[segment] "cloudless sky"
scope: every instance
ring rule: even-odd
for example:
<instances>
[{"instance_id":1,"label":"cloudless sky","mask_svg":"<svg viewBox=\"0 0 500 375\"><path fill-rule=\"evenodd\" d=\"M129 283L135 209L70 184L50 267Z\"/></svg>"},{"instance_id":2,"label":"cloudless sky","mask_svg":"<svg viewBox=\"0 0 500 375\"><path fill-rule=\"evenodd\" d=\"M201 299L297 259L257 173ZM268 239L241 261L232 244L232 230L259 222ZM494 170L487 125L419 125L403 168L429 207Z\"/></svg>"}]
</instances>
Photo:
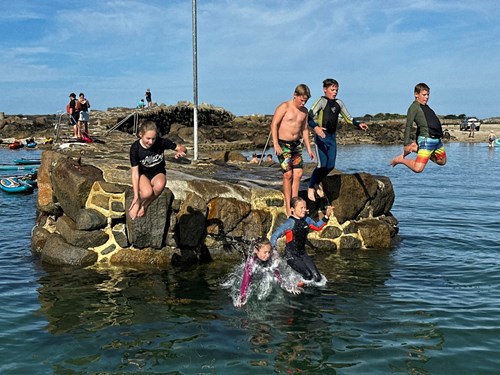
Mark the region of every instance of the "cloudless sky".
<instances>
[{"instance_id":1,"label":"cloudless sky","mask_svg":"<svg viewBox=\"0 0 500 375\"><path fill-rule=\"evenodd\" d=\"M292 97L296 84L306 83L313 93L309 105L322 94L322 80L331 77L340 81L339 98L343 99L352 115L384 113L405 113L413 98L413 86L423 81L431 87L430 106L439 114L464 114L486 118L500 115L500 2L496 0L244 0L198 0L198 62L199 102L223 107L236 115L255 114L272 114L278 104ZM2 0L0 4L0 110L8 114L48 114L64 109L70 92L84 92L95 109L105 110L109 107L134 107L150 87L155 102L169 104L193 100L192 25L192 0L95 0L77 1Z\"/></svg>"}]
</instances>

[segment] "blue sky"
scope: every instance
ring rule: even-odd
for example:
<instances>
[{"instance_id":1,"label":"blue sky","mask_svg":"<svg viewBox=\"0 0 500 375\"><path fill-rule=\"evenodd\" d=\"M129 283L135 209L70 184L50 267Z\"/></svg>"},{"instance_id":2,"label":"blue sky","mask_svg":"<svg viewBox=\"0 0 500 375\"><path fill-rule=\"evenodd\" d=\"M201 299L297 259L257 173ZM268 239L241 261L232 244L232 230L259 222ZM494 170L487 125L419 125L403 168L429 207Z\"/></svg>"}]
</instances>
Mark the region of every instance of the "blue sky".
<instances>
[{"instance_id":1,"label":"blue sky","mask_svg":"<svg viewBox=\"0 0 500 375\"><path fill-rule=\"evenodd\" d=\"M430 106L439 114L466 114L485 118L500 115L500 2L496 0L348 0L198 0L198 60L199 102L221 106L237 115L254 114L272 114L279 103L290 98L296 85L302 82L310 86L313 100L322 94L322 80L331 77L340 81L339 96L354 116L381 113L405 113L413 98L413 86L419 82L426 82L431 88ZM188 0L87 0L83 2L24 0L0 2L0 110L8 114L45 114L64 109L70 92L84 92L95 109L105 110L109 107L134 107L147 88L151 89L154 101L167 104L193 100L192 33L192 2Z\"/></svg>"}]
</instances>

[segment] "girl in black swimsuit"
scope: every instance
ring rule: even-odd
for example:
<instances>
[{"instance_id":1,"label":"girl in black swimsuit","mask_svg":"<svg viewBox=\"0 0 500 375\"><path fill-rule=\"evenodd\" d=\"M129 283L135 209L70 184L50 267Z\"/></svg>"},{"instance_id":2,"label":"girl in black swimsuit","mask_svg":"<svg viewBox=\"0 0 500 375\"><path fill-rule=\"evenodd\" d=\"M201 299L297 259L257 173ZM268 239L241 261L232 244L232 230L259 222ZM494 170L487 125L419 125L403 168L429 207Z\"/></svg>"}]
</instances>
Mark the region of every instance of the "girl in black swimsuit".
<instances>
[{"instance_id":1,"label":"girl in black swimsuit","mask_svg":"<svg viewBox=\"0 0 500 375\"><path fill-rule=\"evenodd\" d=\"M129 211L131 219L144 216L149 205L161 194L165 187L166 181L166 176L165 162L163 153L167 149L176 150L175 158L184 157L188 151L183 145L178 145L170 140L165 138L157 137L158 131L155 123L151 121L147 121L140 126L139 133L140 139L133 143L130 150L130 160L132 168L132 183L134 195Z\"/></svg>"}]
</instances>

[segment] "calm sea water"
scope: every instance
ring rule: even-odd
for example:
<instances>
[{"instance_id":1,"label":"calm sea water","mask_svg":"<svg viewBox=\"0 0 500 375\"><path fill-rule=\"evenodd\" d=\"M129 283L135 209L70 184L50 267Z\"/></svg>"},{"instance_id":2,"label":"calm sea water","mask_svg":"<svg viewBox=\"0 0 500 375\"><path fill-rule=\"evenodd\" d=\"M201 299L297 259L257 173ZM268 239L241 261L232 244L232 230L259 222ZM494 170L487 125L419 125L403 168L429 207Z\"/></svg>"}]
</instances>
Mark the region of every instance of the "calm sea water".
<instances>
[{"instance_id":1,"label":"calm sea water","mask_svg":"<svg viewBox=\"0 0 500 375\"><path fill-rule=\"evenodd\" d=\"M219 284L235 265L218 262L195 268L149 271L117 268L89 270L47 267L31 257L30 235L35 219L36 195L16 196L0 195L0 374L222 374L498 374L500 366L500 226L499 222L500 148L490 151L485 144L446 144L449 162L444 168L431 165L419 176L400 166L391 169L387 162L402 149L398 146L340 146L337 168L346 172L364 171L389 176L394 184L396 199L393 212L400 222L401 241L394 250L344 251L314 257L329 281L323 289L307 289L303 295L290 296L278 290L265 301L250 301L244 309L235 309L228 294ZM33 156L38 152L0 150L0 163L11 162L12 158Z\"/></svg>"}]
</instances>

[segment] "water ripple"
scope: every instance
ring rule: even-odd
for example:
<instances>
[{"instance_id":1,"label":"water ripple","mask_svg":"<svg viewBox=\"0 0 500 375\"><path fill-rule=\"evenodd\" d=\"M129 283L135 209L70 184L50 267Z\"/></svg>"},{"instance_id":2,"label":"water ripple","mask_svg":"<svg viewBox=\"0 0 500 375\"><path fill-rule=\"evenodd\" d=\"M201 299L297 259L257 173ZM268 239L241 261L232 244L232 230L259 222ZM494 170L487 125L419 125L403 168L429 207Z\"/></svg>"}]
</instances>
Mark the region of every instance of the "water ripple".
<instances>
[{"instance_id":1,"label":"water ripple","mask_svg":"<svg viewBox=\"0 0 500 375\"><path fill-rule=\"evenodd\" d=\"M497 353L500 342L499 310L500 296L499 224L497 218L500 205L493 188L500 183L498 159L481 144L471 146L447 145L449 163L443 169L430 164L424 173L416 175L403 168L389 168L386 163L402 148L373 146L339 146L339 169L356 172L361 169L391 177L396 194L393 212L399 221L401 241L394 250L346 251L314 255L320 269L329 280L322 289L307 288L302 295L292 297L278 288L264 301L250 301L243 309L235 309L226 290L220 288L221 281L234 267L222 262L191 268L150 272L127 269L91 270L42 266L30 256L29 244L30 232L34 218L35 196L12 197L0 194L0 221L6 229L0 241L0 370L1 374L126 373L230 374L241 373L382 374L392 373L425 374L494 374L500 365ZM476 160L474 166L462 160Z\"/></svg>"}]
</instances>

